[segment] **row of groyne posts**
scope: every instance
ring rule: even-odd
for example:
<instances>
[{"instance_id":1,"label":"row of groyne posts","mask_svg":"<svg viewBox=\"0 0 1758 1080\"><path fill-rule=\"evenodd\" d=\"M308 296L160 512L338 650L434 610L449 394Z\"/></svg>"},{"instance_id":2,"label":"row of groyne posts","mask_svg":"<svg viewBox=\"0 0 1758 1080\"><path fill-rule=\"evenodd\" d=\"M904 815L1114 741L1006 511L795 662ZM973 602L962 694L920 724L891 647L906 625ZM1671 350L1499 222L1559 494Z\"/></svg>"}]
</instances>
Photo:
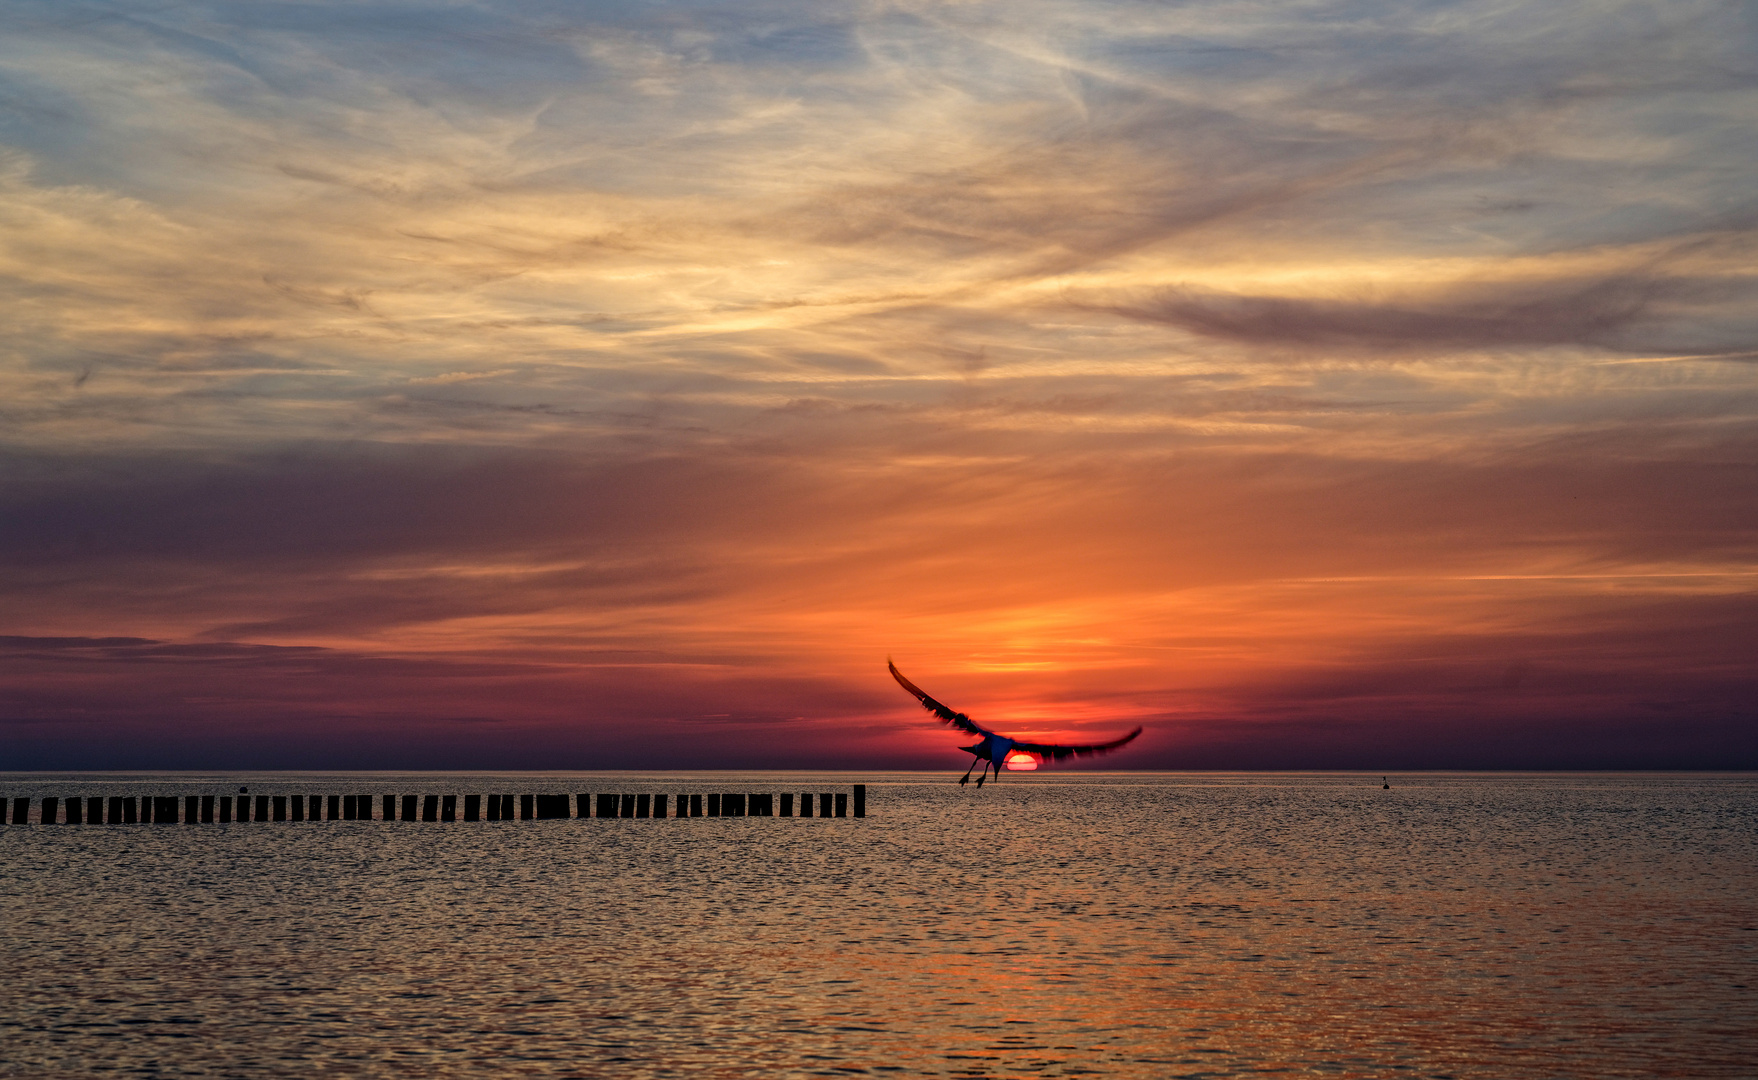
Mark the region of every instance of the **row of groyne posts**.
<instances>
[{"instance_id":1,"label":"row of groyne posts","mask_svg":"<svg viewBox=\"0 0 1758 1080\"><path fill-rule=\"evenodd\" d=\"M232 795L43 797L34 824L198 824L242 822L392 821L456 822L606 818L794 817L850 817L866 817L865 784L857 784L848 792L799 793L796 813L795 793L706 793L655 794L387 795ZM12 798L9 824L32 824L32 798Z\"/></svg>"}]
</instances>

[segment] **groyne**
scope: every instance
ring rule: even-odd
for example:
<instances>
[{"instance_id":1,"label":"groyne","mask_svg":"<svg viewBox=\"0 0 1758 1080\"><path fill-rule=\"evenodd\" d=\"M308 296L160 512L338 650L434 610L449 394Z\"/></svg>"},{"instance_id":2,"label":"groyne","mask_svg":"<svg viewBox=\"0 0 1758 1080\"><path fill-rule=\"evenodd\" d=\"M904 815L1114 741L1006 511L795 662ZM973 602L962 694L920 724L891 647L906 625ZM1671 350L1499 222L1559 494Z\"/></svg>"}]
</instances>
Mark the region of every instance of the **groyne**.
<instances>
[{"instance_id":1,"label":"groyne","mask_svg":"<svg viewBox=\"0 0 1758 1080\"><path fill-rule=\"evenodd\" d=\"M103 796L75 795L13 798L0 804L0 823L15 825L222 824L252 822L398 821L413 822L487 822L601 818L662 819L745 817L822 818L866 818L866 784L856 784L850 791L685 793L359 794L272 794L264 793Z\"/></svg>"}]
</instances>

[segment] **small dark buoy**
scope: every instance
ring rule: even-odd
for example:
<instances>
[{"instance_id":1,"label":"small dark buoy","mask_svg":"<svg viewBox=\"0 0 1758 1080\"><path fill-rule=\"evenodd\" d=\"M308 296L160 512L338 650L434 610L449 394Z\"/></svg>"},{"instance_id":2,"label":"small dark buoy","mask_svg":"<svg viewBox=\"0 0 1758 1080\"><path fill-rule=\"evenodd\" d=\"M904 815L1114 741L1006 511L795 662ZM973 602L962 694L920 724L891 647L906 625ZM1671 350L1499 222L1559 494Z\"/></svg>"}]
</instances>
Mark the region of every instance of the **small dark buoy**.
<instances>
[{"instance_id":1,"label":"small dark buoy","mask_svg":"<svg viewBox=\"0 0 1758 1080\"><path fill-rule=\"evenodd\" d=\"M1389 780L1387 777L1382 777L1382 790L1390 790Z\"/></svg>"},{"instance_id":2,"label":"small dark buoy","mask_svg":"<svg viewBox=\"0 0 1758 1080\"><path fill-rule=\"evenodd\" d=\"M240 793L248 793L248 787L242 785L239 789Z\"/></svg>"}]
</instances>

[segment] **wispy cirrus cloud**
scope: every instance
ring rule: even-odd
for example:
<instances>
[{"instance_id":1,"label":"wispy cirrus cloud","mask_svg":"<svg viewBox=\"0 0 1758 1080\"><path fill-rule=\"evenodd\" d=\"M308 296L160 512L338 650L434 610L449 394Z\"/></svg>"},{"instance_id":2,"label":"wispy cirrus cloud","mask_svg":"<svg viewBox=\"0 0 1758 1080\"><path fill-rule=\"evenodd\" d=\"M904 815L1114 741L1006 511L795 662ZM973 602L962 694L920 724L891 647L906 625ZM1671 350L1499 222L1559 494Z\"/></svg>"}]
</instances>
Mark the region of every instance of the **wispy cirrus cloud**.
<instances>
[{"instance_id":1,"label":"wispy cirrus cloud","mask_svg":"<svg viewBox=\"0 0 1758 1080\"><path fill-rule=\"evenodd\" d=\"M47 646L8 653L14 718L153 715L138 731L170 731L246 657L318 657L316 683L266 660L251 716L365 716L337 727L389 748L425 714L502 718L533 733L505 762L586 722L633 762L658 716L807 717L789 744L830 754L838 724L875 731L859 752L919 761L912 714L871 686L871 660L891 649L944 665L952 688L1006 715L1101 729L1110 718L1151 717L1164 743L1245 755L1257 724L1420 707L1467 719L1489 707L1557 726L1630 718L1629 763L1667 739L1642 726L1656 701L1716 733L1734 712L1717 645L1681 629L1748 610L1754 545L1748 485L1758 392L1753 311L1750 13L1722 2L1514 5L769 4L593 7L498 0L472 5L22 3L0 16L0 550L7 633L30 638L136 638L160 644L74 651L117 690L59 677ZM1541 653L1536 638L1559 643L1542 702L1453 694ZM717 722L712 751L759 765L776 744ZM471 760L509 726L434 737ZM1615 640L1624 681L1599 679L1591 653ZM73 761L49 727L31 761ZM1406 761L1453 744L1409 732ZM1425 697L1411 655L1441 656ZM173 677L143 658L187 647ZM235 747L280 745L266 721Z\"/></svg>"}]
</instances>

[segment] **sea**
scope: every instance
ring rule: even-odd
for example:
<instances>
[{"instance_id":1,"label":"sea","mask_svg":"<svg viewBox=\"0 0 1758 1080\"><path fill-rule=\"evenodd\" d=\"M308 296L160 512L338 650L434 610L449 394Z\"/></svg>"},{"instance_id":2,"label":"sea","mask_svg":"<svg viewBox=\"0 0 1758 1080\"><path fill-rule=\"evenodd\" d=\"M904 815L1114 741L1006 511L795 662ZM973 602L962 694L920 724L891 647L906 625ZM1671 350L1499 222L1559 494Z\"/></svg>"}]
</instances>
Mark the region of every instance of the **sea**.
<instances>
[{"instance_id":1,"label":"sea","mask_svg":"<svg viewBox=\"0 0 1758 1080\"><path fill-rule=\"evenodd\" d=\"M866 784L867 818L727 817L456 822L350 821L0 827L0 1076L68 1080L90 1077L1042 1077L1197 1078L1259 1076L1477 1078L1758 1077L1758 774L1249 774L1069 772L1010 773L980 789L943 773L506 773L0 774L4 797L226 794L668 793L846 792Z\"/></svg>"}]
</instances>

